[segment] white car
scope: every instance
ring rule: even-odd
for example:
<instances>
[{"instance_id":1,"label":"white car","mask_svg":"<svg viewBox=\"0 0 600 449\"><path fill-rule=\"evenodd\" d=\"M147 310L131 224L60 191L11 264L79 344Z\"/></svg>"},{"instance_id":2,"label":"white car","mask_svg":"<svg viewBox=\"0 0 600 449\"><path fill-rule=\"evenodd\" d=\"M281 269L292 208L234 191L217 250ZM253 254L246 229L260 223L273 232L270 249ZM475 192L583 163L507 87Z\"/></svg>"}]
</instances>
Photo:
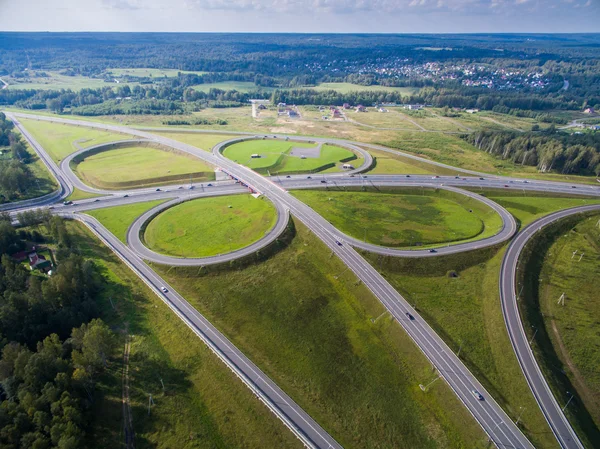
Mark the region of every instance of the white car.
<instances>
[{"instance_id":1,"label":"white car","mask_svg":"<svg viewBox=\"0 0 600 449\"><path fill-rule=\"evenodd\" d=\"M168 290L166 287L162 286L161 289L165 294L166 292L167 294Z\"/></svg>"},{"instance_id":2,"label":"white car","mask_svg":"<svg viewBox=\"0 0 600 449\"><path fill-rule=\"evenodd\" d=\"M476 390L472 390L472 393L475 398L481 401L484 399L482 395Z\"/></svg>"}]
</instances>

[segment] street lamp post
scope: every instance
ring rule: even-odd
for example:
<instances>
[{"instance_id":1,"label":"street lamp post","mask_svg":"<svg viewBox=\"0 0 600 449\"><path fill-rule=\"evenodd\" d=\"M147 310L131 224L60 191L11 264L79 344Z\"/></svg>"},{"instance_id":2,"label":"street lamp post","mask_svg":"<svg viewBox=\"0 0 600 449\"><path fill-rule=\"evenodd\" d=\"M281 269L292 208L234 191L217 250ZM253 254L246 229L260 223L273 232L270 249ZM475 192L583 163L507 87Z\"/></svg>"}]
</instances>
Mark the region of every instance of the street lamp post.
<instances>
[{"instance_id":1,"label":"street lamp post","mask_svg":"<svg viewBox=\"0 0 600 449\"><path fill-rule=\"evenodd\" d=\"M532 326L535 330L535 331L530 341L529 342L530 347L538 331L538 328L534 326Z\"/></svg>"},{"instance_id":2,"label":"street lamp post","mask_svg":"<svg viewBox=\"0 0 600 449\"><path fill-rule=\"evenodd\" d=\"M567 390L567 394L571 396L570 397L566 404L565 405L562 409L563 413L571 401L573 399L574 395L568 391Z\"/></svg>"}]
</instances>

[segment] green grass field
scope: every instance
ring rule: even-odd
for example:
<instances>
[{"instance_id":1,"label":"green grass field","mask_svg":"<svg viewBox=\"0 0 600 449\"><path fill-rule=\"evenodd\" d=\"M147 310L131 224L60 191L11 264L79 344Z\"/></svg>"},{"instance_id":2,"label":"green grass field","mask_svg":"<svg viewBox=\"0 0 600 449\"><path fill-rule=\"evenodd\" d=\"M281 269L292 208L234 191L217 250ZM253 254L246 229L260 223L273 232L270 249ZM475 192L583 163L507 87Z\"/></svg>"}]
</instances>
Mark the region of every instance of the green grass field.
<instances>
[{"instance_id":1,"label":"green grass field","mask_svg":"<svg viewBox=\"0 0 600 449\"><path fill-rule=\"evenodd\" d=\"M439 258L416 261L398 258L381 258L376 255L366 255L374 266L379 266L389 282L406 298L413 303L422 315L439 333L454 351L461 349L461 358L484 384L514 420L522 411L521 420L525 432L537 448L556 448L557 444L524 379L508 338L500 305L498 286L501 261L506 247L499 249L488 249ZM482 193L505 207L524 225L546 214L562 209L597 201L578 198L558 198L545 195L520 197L517 192L490 190ZM455 271L459 277L449 277L449 271Z\"/></svg>"},{"instance_id":2,"label":"green grass field","mask_svg":"<svg viewBox=\"0 0 600 449\"><path fill-rule=\"evenodd\" d=\"M411 95L416 93L420 90L419 88L403 87L393 87L374 85L367 86L349 83L345 83L322 83L314 87L309 87L307 88L320 91L329 90L334 90L341 93L359 92L370 91L375 91L384 93L391 92L399 93L403 95Z\"/></svg>"},{"instance_id":3,"label":"green grass field","mask_svg":"<svg viewBox=\"0 0 600 449\"><path fill-rule=\"evenodd\" d=\"M600 229L598 225L600 214L581 220L567 232L557 238L546 253L540 278L538 295L541 312L545 318L546 331L562 364L572 384L577 389L578 397L583 400L595 423L596 427L600 427L600 335L598 328L600 317L600 305L597 286L593 279L600 280ZM566 297L564 306L557 302L563 293Z\"/></svg>"},{"instance_id":4,"label":"green grass field","mask_svg":"<svg viewBox=\"0 0 600 449\"><path fill-rule=\"evenodd\" d=\"M84 182L95 187L110 189L133 188L180 182L189 180L191 176L195 182L201 182L214 180L214 168L195 157L186 154L166 151L149 147L128 147L104 151L87 157L74 167L75 171Z\"/></svg>"},{"instance_id":5,"label":"green grass field","mask_svg":"<svg viewBox=\"0 0 600 449\"><path fill-rule=\"evenodd\" d=\"M155 134L163 136L177 141L185 143L210 152L213 146L225 140L235 137L234 135L213 134L195 133L160 132L152 132Z\"/></svg>"},{"instance_id":6,"label":"green grass field","mask_svg":"<svg viewBox=\"0 0 600 449\"><path fill-rule=\"evenodd\" d=\"M322 145L319 158L308 157L304 159L289 155L293 148L312 148L318 146L315 144L276 140L252 140L231 145L222 152L228 158L256 170L261 173L287 173L323 171L324 165L335 163L337 167L326 167L325 169L333 168L335 172L341 170L341 160L352 157L354 153L344 148L327 144ZM356 167L362 164L362 158L348 162ZM261 158L251 158L251 154L259 154Z\"/></svg>"},{"instance_id":7,"label":"green grass field","mask_svg":"<svg viewBox=\"0 0 600 449\"><path fill-rule=\"evenodd\" d=\"M233 81L224 81L222 82L208 83L192 86L195 90L203 92L209 92L210 89L219 89L227 91L234 90L240 92L245 93L258 90L260 86L256 86L253 82ZM268 87L260 87L261 90L272 91L276 88Z\"/></svg>"},{"instance_id":8,"label":"green grass field","mask_svg":"<svg viewBox=\"0 0 600 449\"><path fill-rule=\"evenodd\" d=\"M446 243L490 236L497 232L501 225L500 217L490 208L474 200L451 192L415 189L396 189L379 192L346 191L298 190L292 193L320 214L343 232L355 238L379 245L393 247L405 247Z\"/></svg>"},{"instance_id":9,"label":"green grass field","mask_svg":"<svg viewBox=\"0 0 600 449\"><path fill-rule=\"evenodd\" d=\"M342 263L311 233L300 225L290 245L265 261L242 269L199 275L197 269L157 267L161 275L224 332L229 338L346 448L482 448L488 445L482 431L444 382L437 382L425 393L417 386L435 378L430 365L398 325L385 314L382 306Z\"/></svg>"},{"instance_id":10,"label":"green grass field","mask_svg":"<svg viewBox=\"0 0 600 449\"><path fill-rule=\"evenodd\" d=\"M82 255L92 260L102 274L104 280L99 305L102 317L117 333L122 350L127 333L132 336L129 369L130 395L136 444L140 448L246 448L261 449L265 447L299 449L303 446L293 435L201 341L194 333L109 250L103 245L80 223L68 222L68 227ZM122 404L122 358L110 362L106 373L97 384L92 413L92 427L87 436L86 447L97 449L124 447ZM149 393L155 402L149 415L147 406ZM163 391L161 379L166 387Z\"/></svg>"},{"instance_id":11,"label":"green grass field","mask_svg":"<svg viewBox=\"0 0 600 449\"><path fill-rule=\"evenodd\" d=\"M142 214L167 200L156 200L147 202L137 203L92 210L85 212L97 219L111 232L124 243L126 243L126 237L129 226Z\"/></svg>"},{"instance_id":12,"label":"green grass field","mask_svg":"<svg viewBox=\"0 0 600 449\"><path fill-rule=\"evenodd\" d=\"M74 188L72 193L65 199L67 200L74 201L98 197L102 195L84 191Z\"/></svg>"},{"instance_id":13,"label":"green grass field","mask_svg":"<svg viewBox=\"0 0 600 449\"><path fill-rule=\"evenodd\" d=\"M102 131L94 129L41 121L20 118L19 120L51 157L54 161L58 163L67 156L78 150L74 143L79 140L79 145L84 148L103 143L129 139L133 136Z\"/></svg>"},{"instance_id":14,"label":"green grass field","mask_svg":"<svg viewBox=\"0 0 600 449\"><path fill-rule=\"evenodd\" d=\"M148 225L143 236L148 247L159 253L184 257L203 257L221 254L245 247L262 238L275 224L277 218L275 207L265 198L255 198L250 195L231 195L199 199L183 203L168 209L157 216Z\"/></svg>"}]
</instances>

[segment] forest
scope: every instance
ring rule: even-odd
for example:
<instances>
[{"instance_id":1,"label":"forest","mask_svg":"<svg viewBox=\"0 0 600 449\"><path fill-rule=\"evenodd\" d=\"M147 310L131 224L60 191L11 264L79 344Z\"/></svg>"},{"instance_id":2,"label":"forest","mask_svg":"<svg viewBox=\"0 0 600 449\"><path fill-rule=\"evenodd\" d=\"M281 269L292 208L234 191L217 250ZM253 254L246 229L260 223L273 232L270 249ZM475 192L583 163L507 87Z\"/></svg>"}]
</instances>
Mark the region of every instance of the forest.
<instances>
[{"instance_id":1,"label":"forest","mask_svg":"<svg viewBox=\"0 0 600 449\"><path fill-rule=\"evenodd\" d=\"M540 172L548 172L552 171L565 174L593 175L600 176L600 135L596 133L577 134L557 133L551 125L549 130L541 132L518 133L503 131L478 131L466 136L466 140L479 149L500 158L510 160L521 165L535 166Z\"/></svg>"},{"instance_id":2,"label":"forest","mask_svg":"<svg viewBox=\"0 0 600 449\"><path fill-rule=\"evenodd\" d=\"M112 331L98 317L97 299L102 280L93 263L80 256L61 218L42 213L35 216L36 228L32 231L13 227L7 214L0 216L0 447L10 449L45 449L50 448L73 449L82 447L87 430L93 417L92 410L96 382L115 353L116 339ZM23 250L33 238L36 244L51 243L57 248L54 255L57 262L51 277L34 274L12 259L9 255Z\"/></svg>"}]
</instances>

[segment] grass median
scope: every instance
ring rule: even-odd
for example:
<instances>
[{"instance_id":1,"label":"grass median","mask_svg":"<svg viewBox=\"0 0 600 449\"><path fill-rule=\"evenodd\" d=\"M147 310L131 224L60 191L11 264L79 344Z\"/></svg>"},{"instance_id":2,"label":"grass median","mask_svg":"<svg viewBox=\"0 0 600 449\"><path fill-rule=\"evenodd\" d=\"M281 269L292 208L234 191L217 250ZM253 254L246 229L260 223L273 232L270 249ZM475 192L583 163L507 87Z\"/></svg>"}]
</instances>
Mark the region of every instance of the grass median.
<instances>
[{"instance_id":1,"label":"grass median","mask_svg":"<svg viewBox=\"0 0 600 449\"><path fill-rule=\"evenodd\" d=\"M391 319L381 304L314 235L301 225L297 225L297 233L291 244L262 263L241 269L202 275L198 268L156 267L161 275L219 328L346 448L392 448L487 447L487 441L481 429L447 386L442 381L434 383L425 394L417 385L429 383L436 376L427 360L399 326Z\"/></svg>"}]
</instances>

